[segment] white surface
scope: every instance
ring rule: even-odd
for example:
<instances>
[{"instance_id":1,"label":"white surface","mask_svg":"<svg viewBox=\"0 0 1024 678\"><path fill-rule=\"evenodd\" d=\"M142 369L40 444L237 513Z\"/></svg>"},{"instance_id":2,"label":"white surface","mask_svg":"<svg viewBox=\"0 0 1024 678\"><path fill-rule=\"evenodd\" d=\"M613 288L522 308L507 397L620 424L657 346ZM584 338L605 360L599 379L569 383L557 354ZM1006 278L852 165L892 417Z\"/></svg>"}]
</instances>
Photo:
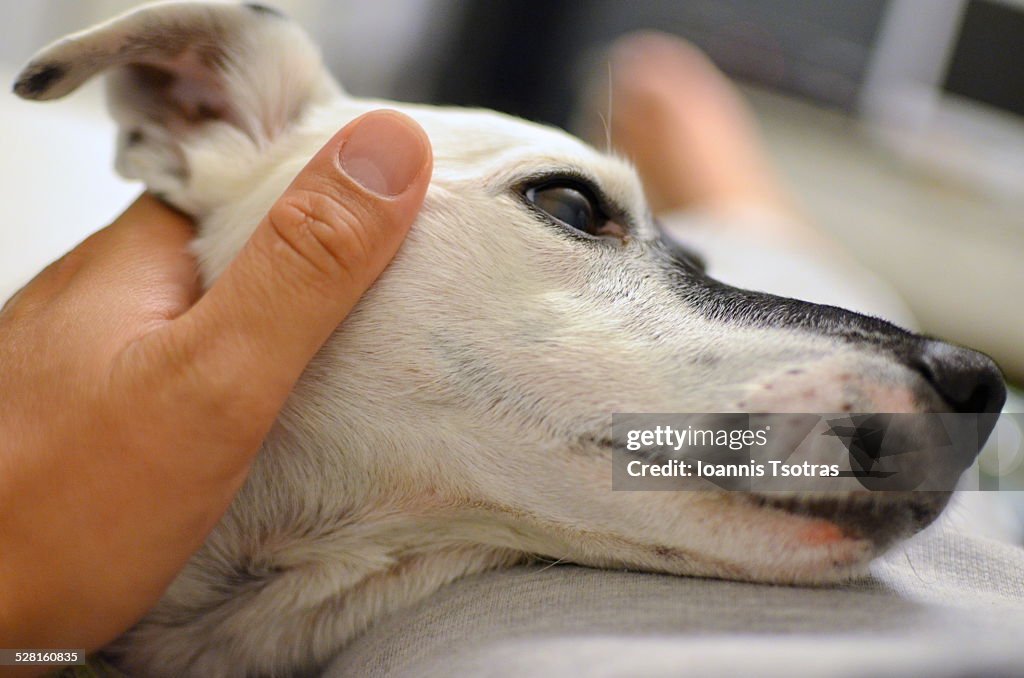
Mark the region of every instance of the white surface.
<instances>
[{"instance_id":1,"label":"white surface","mask_svg":"<svg viewBox=\"0 0 1024 678\"><path fill-rule=\"evenodd\" d=\"M7 90L0 95L0 127L3 131L0 161L0 300L5 300L47 264L64 253L91 233L107 224L141 192L141 187L121 180L113 172L114 126L107 118L101 103L101 91L94 85L60 103L30 103L19 100ZM9 84L14 79L14 68L0 66L0 77Z\"/></svg>"}]
</instances>

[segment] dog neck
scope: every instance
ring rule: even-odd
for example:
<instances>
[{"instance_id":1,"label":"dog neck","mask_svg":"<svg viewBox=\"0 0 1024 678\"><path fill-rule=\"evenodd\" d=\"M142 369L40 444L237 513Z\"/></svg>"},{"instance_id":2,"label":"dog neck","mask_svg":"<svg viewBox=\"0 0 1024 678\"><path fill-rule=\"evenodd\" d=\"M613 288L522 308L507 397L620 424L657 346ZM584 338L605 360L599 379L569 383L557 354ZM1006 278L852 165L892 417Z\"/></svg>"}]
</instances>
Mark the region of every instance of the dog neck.
<instances>
[{"instance_id":1,"label":"dog neck","mask_svg":"<svg viewBox=\"0 0 1024 678\"><path fill-rule=\"evenodd\" d=\"M176 674L214 675L217 668L203 663L214 656L222 668L224 647L234 656L230 664L242 674L244 666L266 672L271 667L292 670L299 665L314 668L330 660L337 649L385 615L425 598L446 584L464 576L527 560L522 551L479 543L477 536L488 533L478 513L424 504L413 506L383 498L335 513L339 504L301 493L268 505L269 496L279 491L279 478L271 480L266 465L258 466L226 517L146 619L110 649L122 667L164 666Z\"/></svg>"}]
</instances>

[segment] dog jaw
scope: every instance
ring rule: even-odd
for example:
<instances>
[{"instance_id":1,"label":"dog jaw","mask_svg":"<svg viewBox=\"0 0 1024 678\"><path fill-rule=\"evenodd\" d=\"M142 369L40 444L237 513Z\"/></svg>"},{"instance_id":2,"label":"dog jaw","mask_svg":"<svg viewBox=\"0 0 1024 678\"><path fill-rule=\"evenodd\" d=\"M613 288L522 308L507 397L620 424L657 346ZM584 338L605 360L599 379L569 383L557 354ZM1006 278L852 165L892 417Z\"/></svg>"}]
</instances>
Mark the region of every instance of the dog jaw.
<instances>
[{"instance_id":1,"label":"dog jaw","mask_svg":"<svg viewBox=\"0 0 1024 678\"><path fill-rule=\"evenodd\" d=\"M393 520L385 521L386 531L377 532L371 519L350 541L336 534L331 561L312 559L261 577L237 578L238 561L224 562L215 551L216 540L199 552L169 589L160 605L133 629L105 651L129 674L159 677L199 676L215 678L244 674L279 675L312 674L335 655L345 643L385 615L412 605L445 585L464 576L525 561L524 553L480 546L422 544L422 531L437 527L431 522L416 522L419 539L402 543ZM375 536L381 540L367 546ZM345 584L338 585L339 572Z\"/></svg>"}]
</instances>

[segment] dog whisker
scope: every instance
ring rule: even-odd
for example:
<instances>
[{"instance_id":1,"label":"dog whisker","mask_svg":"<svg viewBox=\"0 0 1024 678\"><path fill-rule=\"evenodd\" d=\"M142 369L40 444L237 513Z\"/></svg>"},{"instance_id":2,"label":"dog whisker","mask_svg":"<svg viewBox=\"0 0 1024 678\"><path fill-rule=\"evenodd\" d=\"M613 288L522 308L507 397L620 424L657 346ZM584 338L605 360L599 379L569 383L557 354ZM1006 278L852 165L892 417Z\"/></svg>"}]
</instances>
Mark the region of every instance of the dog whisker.
<instances>
[{"instance_id":1,"label":"dog whisker","mask_svg":"<svg viewBox=\"0 0 1024 678\"><path fill-rule=\"evenodd\" d=\"M612 132L611 128L613 112L613 88L612 65L610 61L607 64L608 85L607 89L608 93L607 110L608 110L607 119L602 121L605 123L606 139L606 152L610 153L613 151Z\"/></svg>"},{"instance_id":2,"label":"dog whisker","mask_svg":"<svg viewBox=\"0 0 1024 678\"><path fill-rule=\"evenodd\" d=\"M552 561L548 561L542 558L540 559L544 560L550 563L538 571L543 572L556 566L560 564L566 560L564 558L560 558L556 560Z\"/></svg>"},{"instance_id":3,"label":"dog whisker","mask_svg":"<svg viewBox=\"0 0 1024 678\"><path fill-rule=\"evenodd\" d=\"M926 581L917 570L911 558L909 553L909 549L905 546L901 546L901 550L910 568L917 579L924 584L930 583Z\"/></svg>"}]
</instances>

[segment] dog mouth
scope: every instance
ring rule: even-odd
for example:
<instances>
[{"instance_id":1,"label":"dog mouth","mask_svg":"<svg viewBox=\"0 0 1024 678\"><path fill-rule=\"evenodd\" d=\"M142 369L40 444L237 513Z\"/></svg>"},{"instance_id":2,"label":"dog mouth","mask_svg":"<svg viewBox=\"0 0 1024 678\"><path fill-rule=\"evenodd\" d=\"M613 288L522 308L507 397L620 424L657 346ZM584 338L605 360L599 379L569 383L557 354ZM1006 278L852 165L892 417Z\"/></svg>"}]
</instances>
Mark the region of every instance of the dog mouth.
<instances>
[{"instance_id":1,"label":"dog mouth","mask_svg":"<svg viewBox=\"0 0 1024 678\"><path fill-rule=\"evenodd\" d=\"M870 492L840 495L817 495L811 496L789 495L781 496L768 493L747 495L748 499L758 507L781 512L794 516L825 521L837 527L847 539L871 542L876 553L881 553L894 544L924 529L938 517L952 496L951 492L916 491L912 492Z\"/></svg>"}]
</instances>

